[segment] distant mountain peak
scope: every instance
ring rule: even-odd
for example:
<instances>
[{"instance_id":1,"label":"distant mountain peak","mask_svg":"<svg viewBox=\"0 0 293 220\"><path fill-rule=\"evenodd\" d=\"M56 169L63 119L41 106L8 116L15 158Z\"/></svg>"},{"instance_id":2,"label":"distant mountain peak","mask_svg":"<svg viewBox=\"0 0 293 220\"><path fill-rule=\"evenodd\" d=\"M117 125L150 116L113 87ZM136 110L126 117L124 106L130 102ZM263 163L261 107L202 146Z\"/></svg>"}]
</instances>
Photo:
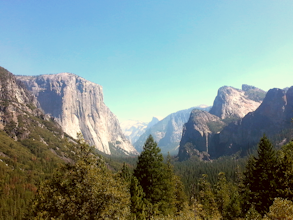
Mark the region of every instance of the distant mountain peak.
<instances>
[{"instance_id":1,"label":"distant mountain peak","mask_svg":"<svg viewBox=\"0 0 293 220\"><path fill-rule=\"evenodd\" d=\"M134 144L134 145L138 151L142 151L143 145L148 136L151 134L156 142L157 142L159 147L160 147L163 154L167 154L167 152L174 154L178 152L178 148L180 140L182 136L182 131L184 123L188 121L190 114L193 109L198 109L207 111L211 108L209 106L203 105L203 108L199 106L188 108L190 109L181 110L168 115L163 119L159 121L154 116L152 121L149 125L154 122L157 122L149 127L139 138Z\"/></svg>"},{"instance_id":2,"label":"distant mountain peak","mask_svg":"<svg viewBox=\"0 0 293 220\"><path fill-rule=\"evenodd\" d=\"M218 93L214 101L213 107L211 108L210 113L219 117L222 119L229 118L243 118L248 112L252 112L253 111L259 106L261 102L257 102L249 98L245 91L228 86L224 86L220 88L219 87ZM248 90L249 92L248 86L244 88Z\"/></svg>"}]
</instances>

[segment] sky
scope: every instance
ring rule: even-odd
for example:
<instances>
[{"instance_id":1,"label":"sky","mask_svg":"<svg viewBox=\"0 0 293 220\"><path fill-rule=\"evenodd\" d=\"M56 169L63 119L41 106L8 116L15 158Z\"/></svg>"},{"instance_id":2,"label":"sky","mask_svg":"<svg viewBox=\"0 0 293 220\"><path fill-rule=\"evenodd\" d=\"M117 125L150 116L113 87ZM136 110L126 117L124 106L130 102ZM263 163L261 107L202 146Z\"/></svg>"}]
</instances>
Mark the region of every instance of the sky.
<instances>
[{"instance_id":1,"label":"sky","mask_svg":"<svg viewBox=\"0 0 293 220\"><path fill-rule=\"evenodd\" d=\"M89 0L85 1L69 0L0 0L0 65L16 75L34 75L70 72L103 86L104 102L120 121L130 119L148 122L155 116L164 117L173 112L203 104L212 105L219 88L226 85L241 88L242 84L254 85L264 90L293 86L293 0L156 0Z\"/></svg>"}]
</instances>

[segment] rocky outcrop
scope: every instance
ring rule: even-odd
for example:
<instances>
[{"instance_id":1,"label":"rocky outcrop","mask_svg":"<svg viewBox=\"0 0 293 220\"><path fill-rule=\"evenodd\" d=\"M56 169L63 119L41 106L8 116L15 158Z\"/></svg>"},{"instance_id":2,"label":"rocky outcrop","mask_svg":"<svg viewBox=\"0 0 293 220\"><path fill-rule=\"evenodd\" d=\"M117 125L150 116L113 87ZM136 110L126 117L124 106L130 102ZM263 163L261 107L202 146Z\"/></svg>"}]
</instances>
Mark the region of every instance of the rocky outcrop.
<instances>
[{"instance_id":1,"label":"rocky outcrop","mask_svg":"<svg viewBox=\"0 0 293 220\"><path fill-rule=\"evenodd\" d=\"M245 85L244 86L245 91L233 88L233 87L226 86L222 87L218 90L218 94L215 99L214 102L213 106L209 112L214 115L218 116L222 119L234 119L243 118L247 113L252 112L261 104L261 101L257 102L250 99L248 95L250 90L251 95L257 88Z\"/></svg>"},{"instance_id":2,"label":"rocky outcrop","mask_svg":"<svg viewBox=\"0 0 293 220\"><path fill-rule=\"evenodd\" d=\"M16 79L14 75L5 69L0 67L0 126L0 130L6 131L9 136L14 138L15 140L27 138L29 136L30 132L26 125L28 124L23 121L25 116L44 116L41 110L37 108L38 104L36 99L25 87L21 82Z\"/></svg>"},{"instance_id":3,"label":"rocky outcrop","mask_svg":"<svg viewBox=\"0 0 293 220\"><path fill-rule=\"evenodd\" d=\"M73 74L67 73L62 73L58 74L33 76L18 76L18 79L25 83L28 88L37 98L42 109L47 113L53 116L65 132L71 136L76 137L77 133L81 132L87 141L101 151L107 154L111 154L110 146L112 146L127 154L137 154L137 152L123 134L119 122L115 116L104 103L103 96L102 87Z\"/></svg>"},{"instance_id":4,"label":"rocky outcrop","mask_svg":"<svg viewBox=\"0 0 293 220\"><path fill-rule=\"evenodd\" d=\"M209 159L209 155L214 154L215 150L214 146L209 142L211 142L212 134L220 130L226 125L220 118L205 111L195 109L191 112L190 117L187 123L183 127L183 131L178 155L180 161L185 160L192 156L196 155L202 159Z\"/></svg>"},{"instance_id":5,"label":"rocky outcrop","mask_svg":"<svg viewBox=\"0 0 293 220\"><path fill-rule=\"evenodd\" d=\"M218 146L216 156L223 155L229 155L239 151L241 151L245 154L248 149L254 146L256 146L263 134L266 134L274 144L283 143L290 140L293 136L292 131L293 105L293 86L286 91L281 89L273 89L269 90L264 100L257 110L248 114L242 119L230 124L221 131L218 135L216 145Z\"/></svg>"},{"instance_id":6,"label":"rocky outcrop","mask_svg":"<svg viewBox=\"0 0 293 220\"><path fill-rule=\"evenodd\" d=\"M263 134L266 134L274 144L285 143L289 141L293 138L293 126L291 122L293 117L293 86L286 91L281 89L273 89L269 90L260 106L254 111L247 114L244 118L233 121L226 125L225 126L226 120L215 120L216 119L206 117L205 114L198 112L193 112L187 124L185 124L178 156L180 160L188 159L191 155L196 155L204 159L217 158L224 155L230 155L240 151L244 156L248 151L250 149L256 146ZM215 121L214 126L211 126L212 119ZM200 118L206 118L204 120Z\"/></svg>"},{"instance_id":7,"label":"rocky outcrop","mask_svg":"<svg viewBox=\"0 0 293 220\"><path fill-rule=\"evenodd\" d=\"M169 115L145 131L145 133L133 144L139 152L141 152L144 144L148 136L152 135L154 139L158 144L163 154L167 154L168 152L171 154L177 154L178 152L179 143L181 139L182 135L182 129L184 124L188 121L191 111L196 108L199 109L209 110L210 107L206 106L198 106L176 112Z\"/></svg>"}]
</instances>

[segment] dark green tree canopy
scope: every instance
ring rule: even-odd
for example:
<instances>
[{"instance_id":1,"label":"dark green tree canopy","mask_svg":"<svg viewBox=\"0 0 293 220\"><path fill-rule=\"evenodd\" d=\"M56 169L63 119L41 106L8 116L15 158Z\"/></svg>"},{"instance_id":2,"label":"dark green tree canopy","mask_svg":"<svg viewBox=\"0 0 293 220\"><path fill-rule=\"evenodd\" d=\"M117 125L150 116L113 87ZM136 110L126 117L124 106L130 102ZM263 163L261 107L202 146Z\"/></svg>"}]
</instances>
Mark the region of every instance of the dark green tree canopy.
<instances>
[{"instance_id":1,"label":"dark green tree canopy","mask_svg":"<svg viewBox=\"0 0 293 220\"><path fill-rule=\"evenodd\" d=\"M107 170L102 159L93 154L90 148L83 139L78 139L78 145L73 149L76 153L77 161L73 164L67 164L62 166L54 173L52 178L46 181L41 184L33 201L32 206L27 218L30 219L111 219L126 218L130 213L129 207L130 205L130 194L126 184Z\"/></svg>"},{"instance_id":2,"label":"dark green tree canopy","mask_svg":"<svg viewBox=\"0 0 293 220\"><path fill-rule=\"evenodd\" d=\"M244 184L247 188L247 199L248 204L246 209L253 205L258 212L262 214L268 211L269 207L273 202L275 197L277 197L277 185L275 177L277 161L275 149L274 151L273 146L266 136L264 135L261 139L258 146L257 157L251 157L248 162L244 174Z\"/></svg>"},{"instance_id":3,"label":"dark green tree canopy","mask_svg":"<svg viewBox=\"0 0 293 220\"><path fill-rule=\"evenodd\" d=\"M150 135L146 141L143 150L141 154L138 158L137 166L134 171L134 176L138 181L144 193L144 197L146 205L147 216L153 215L155 213L165 215L172 214L176 211L175 202L176 198L175 185L176 183L173 172L173 168L170 163L170 161L166 164L164 163L162 154L160 153L160 149L157 145L152 136ZM177 179L178 187L180 184ZM180 207L178 204L178 210ZM177 193L180 194L179 190Z\"/></svg>"}]
</instances>

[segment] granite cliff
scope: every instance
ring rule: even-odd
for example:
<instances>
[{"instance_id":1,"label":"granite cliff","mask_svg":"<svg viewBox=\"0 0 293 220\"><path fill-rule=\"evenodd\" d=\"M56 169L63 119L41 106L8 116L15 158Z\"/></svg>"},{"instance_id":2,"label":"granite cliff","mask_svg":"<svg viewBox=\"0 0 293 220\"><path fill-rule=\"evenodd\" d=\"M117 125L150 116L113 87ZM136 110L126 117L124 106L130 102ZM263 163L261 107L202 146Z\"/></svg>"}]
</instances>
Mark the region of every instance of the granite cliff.
<instances>
[{"instance_id":1,"label":"granite cliff","mask_svg":"<svg viewBox=\"0 0 293 220\"><path fill-rule=\"evenodd\" d=\"M293 126L291 122L293 117L293 87L290 87L287 91L280 89L273 89L269 90L261 105L255 111L248 114L242 119L230 124L226 127L218 134L215 137L215 145L218 147L215 156L224 155L229 155L239 151L245 152L251 147L256 146L263 134L266 134L274 144L282 144L290 141L293 136L292 130Z\"/></svg>"},{"instance_id":2,"label":"granite cliff","mask_svg":"<svg viewBox=\"0 0 293 220\"><path fill-rule=\"evenodd\" d=\"M102 87L73 74L67 73L61 73L59 74L32 76L18 76L17 78L26 84L27 88L35 95L45 113L49 114L55 118L65 132L72 137L76 137L77 133L81 132L87 141L101 151L107 154L111 154L111 148L114 148L128 155L131 154L138 154L137 152L123 134L118 120L115 116L104 103L103 96Z\"/></svg>"},{"instance_id":3,"label":"granite cliff","mask_svg":"<svg viewBox=\"0 0 293 220\"><path fill-rule=\"evenodd\" d=\"M182 135L182 129L184 124L188 121L191 111L196 108L208 111L210 107L202 105L203 106L198 106L176 112L169 115L146 130L144 134L142 134L139 138L134 144L134 145L139 152L141 152L143 148L144 143L149 135L152 135L154 139L158 144L163 154L167 154L168 152L171 154L177 154L178 152L179 143L181 139Z\"/></svg>"},{"instance_id":4,"label":"granite cliff","mask_svg":"<svg viewBox=\"0 0 293 220\"><path fill-rule=\"evenodd\" d=\"M247 85L242 85L242 90L236 89L232 87L224 86L219 89L213 105L208 114L203 112L194 111L185 125L180 143L179 151L178 155L180 160L185 160L191 156L196 155L203 159L207 159L222 155L218 147L218 137L226 126L242 118L247 114L254 111L259 107L264 97L265 93L264 91L255 87Z\"/></svg>"},{"instance_id":5,"label":"granite cliff","mask_svg":"<svg viewBox=\"0 0 293 220\"><path fill-rule=\"evenodd\" d=\"M184 124L183 129L182 137L180 143L179 153L180 160L185 160L194 155L204 159L208 160L210 155L215 153L215 149L210 144L212 136L217 130L221 130L226 124L217 116L211 114L205 111L194 109L191 113L188 122Z\"/></svg>"},{"instance_id":6,"label":"granite cliff","mask_svg":"<svg viewBox=\"0 0 293 220\"><path fill-rule=\"evenodd\" d=\"M226 86L220 88L216 97L213 106L209 112L214 115L218 116L222 119L235 119L242 118L248 113L253 111L260 105L261 101L254 101L254 100L250 98L254 93L253 93L257 88L246 85L244 85L244 90L240 90L232 87Z\"/></svg>"},{"instance_id":7,"label":"granite cliff","mask_svg":"<svg viewBox=\"0 0 293 220\"><path fill-rule=\"evenodd\" d=\"M256 146L263 134L266 134L274 144L282 144L290 141L293 135L291 119L293 118L293 86L287 90L277 89L273 89L269 90L259 107L254 111L250 112L242 118L232 121L227 121L224 117L214 125L214 131L206 129L208 128L200 129L206 131L203 136L198 135L199 126L210 125L207 127L211 128L211 121L206 121L194 120L195 114L192 115L188 122L184 125L185 129L181 141L178 155L180 160L186 160L191 156L196 155L204 159L217 158L224 155L230 155L240 151L244 156L249 149ZM255 91L260 91L256 88L251 88ZM229 112L236 112L237 109ZM226 124L220 124L220 122L224 122ZM226 114L220 114L221 117ZM260 94L263 94L262 89ZM208 145L206 142L208 139Z\"/></svg>"}]
</instances>

